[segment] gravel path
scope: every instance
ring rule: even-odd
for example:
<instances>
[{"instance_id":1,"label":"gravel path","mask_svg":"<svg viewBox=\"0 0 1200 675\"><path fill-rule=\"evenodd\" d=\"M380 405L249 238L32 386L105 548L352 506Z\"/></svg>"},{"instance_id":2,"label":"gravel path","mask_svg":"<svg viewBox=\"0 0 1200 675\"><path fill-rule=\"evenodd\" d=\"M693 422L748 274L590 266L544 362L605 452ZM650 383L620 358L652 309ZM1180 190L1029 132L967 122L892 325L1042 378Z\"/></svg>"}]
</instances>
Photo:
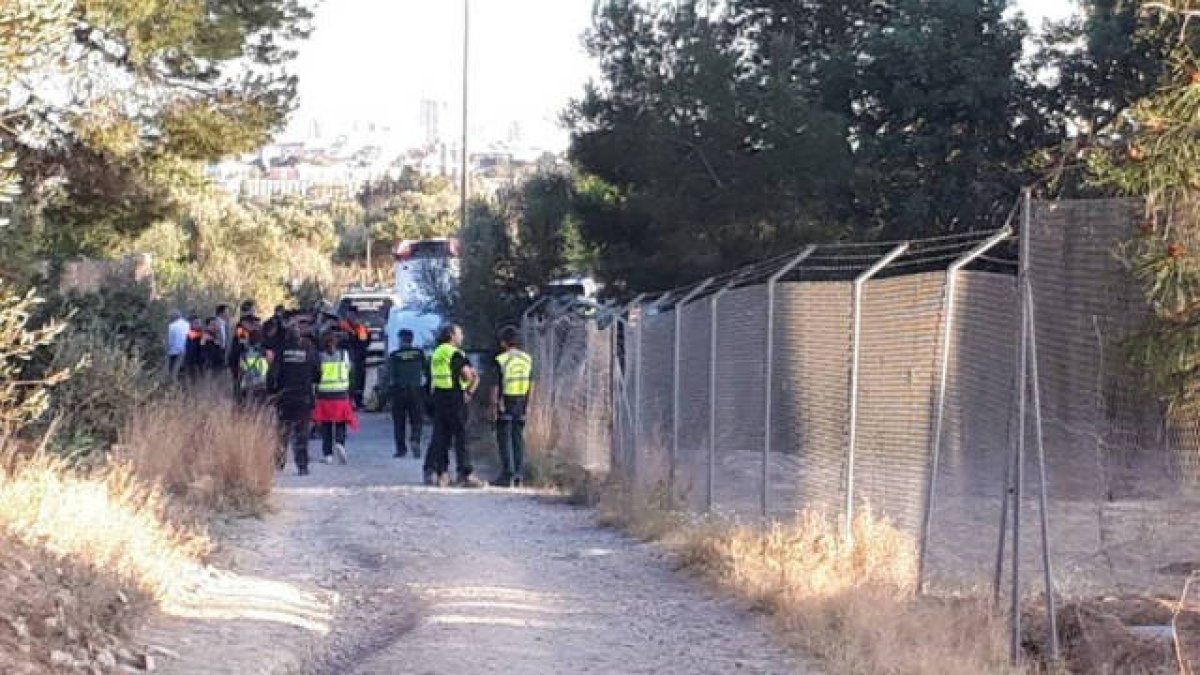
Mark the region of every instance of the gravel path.
<instances>
[{"instance_id":1,"label":"gravel path","mask_svg":"<svg viewBox=\"0 0 1200 675\"><path fill-rule=\"evenodd\" d=\"M189 605L154 623L143 638L161 658L161 673L451 674L492 672L524 675L570 673L809 673L803 661L774 643L758 619L712 598L673 571L657 550L595 526L590 512L547 502L529 491L429 489L419 486L420 462L390 458L389 422L384 416L365 419L363 432L351 438L351 462L347 467L317 465L309 478L284 477L278 490L279 511L263 521L238 524L227 533L235 575L214 572Z\"/></svg>"}]
</instances>

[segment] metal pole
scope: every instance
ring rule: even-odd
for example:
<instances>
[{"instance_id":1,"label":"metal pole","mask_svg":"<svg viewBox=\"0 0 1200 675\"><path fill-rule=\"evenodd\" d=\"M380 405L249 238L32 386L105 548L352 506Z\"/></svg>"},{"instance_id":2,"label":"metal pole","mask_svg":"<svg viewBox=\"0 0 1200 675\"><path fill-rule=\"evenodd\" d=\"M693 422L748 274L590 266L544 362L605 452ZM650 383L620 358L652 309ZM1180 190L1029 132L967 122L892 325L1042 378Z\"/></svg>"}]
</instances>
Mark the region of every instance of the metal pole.
<instances>
[{"instance_id":1,"label":"metal pole","mask_svg":"<svg viewBox=\"0 0 1200 675\"><path fill-rule=\"evenodd\" d=\"M1011 236L1012 230L1006 226L955 261L947 270L947 283L943 309L943 324L938 383L936 392L931 449L930 471L927 481L925 508L918 562L918 572L919 588L925 592L925 567L935 503L937 475L940 463L940 451L951 348L955 314L957 282L959 272L976 259Z\"/></svg>"},{"instance_id":2,"label":"metal pole","mask_svg":"<svg viewBox=\"0 0 1200 675\"><path fill-rule=\"evenodd\" d=\"M468 156L469 114L469 68L470 46L470 0L463 0L464 13L463 40L463 60L462 133L461 172L460 207L460 229L465 230L468 224L469 175Z\"/></svg>"},{"instance_id":3,"label":"metal pole","mask_svg":"<svg viewBox=\"0 0 1200 675\"><path fill-rule=\"evenodd\" d=\"M1007 536L1007 520L1010 496L1012 489L1012 452L1004 465L1004 474L1002 500L1000 514L999 535L993 581L993 607L999 606L1002 583L1005 547Z\"/></svg>"},{"instance_id":4,"label":"metal pole","mask_svg":"<svg viewBox=\"0 0 1200 675\"><path fill-rule=\"evenodd\" d=\"M642 383L643 339L645 317L643 310L639 307L637 319L637 346L635 360L634 382L635 386L634 399L633 440L633 459L634 479L636 484L637 465L640 458L641 440L642 402L643 388Z\"/></svg>"},{"instance_id":5,"label":"metal pole","mask_svg":"<svg viewBox=\"0 0 1200 675\"><path fill-rule=\"evenodd\" d=\"M1048 493L1042 419L1037 347L1036 318L1032 285L1032 281L1027 271L1025 286L1025 298L1028 328L1029 361L1036 449L1039 472L1040 525L1042 544L1042 557L1049 629L1050 659L1052 663L1059 661L1059 638L1056 619L1057 613L1056 601L1053 591L1053 571L1050 553L1048 511Z\"/></svg>"},{"instance_id":6,"label":"metal pole","mask_svg":"<svg viewBox=\"0 0 1200 675\"><path fill-rule=\"evenodd\" d=\"M764 433L762 471L761 511L764 519L769 517L770 509L770 457L772 441L773 373L772 366L774 357L775 293L777 282L806 259L818 248L814 245L810 245L773 274L767 281L767 311L766 344L764 368Z\"/></svg>"},{"instance_id":7,"label":"metal pole","mask_svg":"<svg viewBox=\"0 0 1200 675\"><path fill-rule=\"evenodd\" d=\"M854 487L854 468L857 440L858 396L861 337L862 296L865 283L885 267L908 250L910 244L906 242L897 246L854 280L853 293L852 346L849 399L849 427L847 455L847 466L845 490L844 528L846 541L852 541L852 528L854 505L853 501Z\"/></svg>"},{"instance_id":8,"label":"metal pole","mask_svg":"<svg viewBox=\"0 0 1200 675\"><path fill-rule=\"evenodd\" d=\"M624 361L622 365L622 394L621 401L624 405L625 415L623 416L624 424L630 432L631 443L627 449L629 457L623 457L626 471L632 471L633 454L636 450L636 438L633 426L636 420L636 413L631 409L628 392L629 379L628 364L631 345L630 324L629 319L632 315L632 310L642 302L646 295L645 293L639 293L621 310L621 315L625 317L624 324ZM635 359L639 357L635 351ZM623 427L622 434L626 431ZM624 448L624 436L622 442Z\"/></svg>"},{"instance_id":9,"label":"metal pole","mask_svg":"<svg viewBox=\"0 0 1200 675\"><path fill-rule=\"evenodd\" d=\"M1018 392L1018 434L1013 462L1014 480L1012 492L1012 529L1013 539L1011 563L1010 634L1010 659L1013 665L1017 665L1021 659L1020 570L1020 535L1026 426L1029 323L1024 291L1028 270L1028 263L1030 216L1030 194L1028 189L1023 196L1020 235L1018 286L1018 308L1020 312L1021 332L1017 382Z\"/></svg>"},{"instance_id":10,"label":"metal pole","mask_svg":"<svg viewBox=\"0 0 1200 675\"><path fill-rule=\"evenodd\" d=\"M709 277L691 291L674 306L674 328L672 412L672 445L670 463L669 485L670 493L674 498L676 470L679 449L680 385L682 310L689 303L710 286L715 278Z\"/></svg>"}]
</instances>

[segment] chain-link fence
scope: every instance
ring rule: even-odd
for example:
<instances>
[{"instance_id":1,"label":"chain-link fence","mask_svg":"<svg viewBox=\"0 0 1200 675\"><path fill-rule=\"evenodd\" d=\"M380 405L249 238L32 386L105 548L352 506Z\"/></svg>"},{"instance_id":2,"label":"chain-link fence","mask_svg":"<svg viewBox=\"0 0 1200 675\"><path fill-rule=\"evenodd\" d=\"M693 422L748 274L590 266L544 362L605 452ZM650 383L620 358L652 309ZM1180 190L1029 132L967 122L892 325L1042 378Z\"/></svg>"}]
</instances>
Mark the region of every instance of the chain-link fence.
<instances>
[{"instance_id":1,"label":"chain-link fence","mask_svg":"<svg viewBox=\"0 0 1200 675\"><path fill-rule=\"evenodd\" d=\"M1013 230L1026 232L1024 262L1018 254L1017 236L1005 230L909 242L815 246L590 316L541 308L528 315L524 328L539 360L539 406L549 406L559 448L578 463L603 471L612 463L638 491L669 492L681 506L743 520L786 518L804 508L845 516L868 505L920 540L925 581L937 588L983 588L999 579L998 563L1013 561L1013 520L1025 590L1040 590L1046 552L1057 593L1070 596L1100 592L1176 592L1200 555L1200 528L1194 525L1200 436L1191 420L1165 420L1161 407L1138 390L1121 354L1123 342L1146 315L1142 294L1113 253L1140 220L1140 205L1122 201L1028 203L1014 213ZM1042 498L1047 537L1042 545Z\"/></svg>"}]
</instances>

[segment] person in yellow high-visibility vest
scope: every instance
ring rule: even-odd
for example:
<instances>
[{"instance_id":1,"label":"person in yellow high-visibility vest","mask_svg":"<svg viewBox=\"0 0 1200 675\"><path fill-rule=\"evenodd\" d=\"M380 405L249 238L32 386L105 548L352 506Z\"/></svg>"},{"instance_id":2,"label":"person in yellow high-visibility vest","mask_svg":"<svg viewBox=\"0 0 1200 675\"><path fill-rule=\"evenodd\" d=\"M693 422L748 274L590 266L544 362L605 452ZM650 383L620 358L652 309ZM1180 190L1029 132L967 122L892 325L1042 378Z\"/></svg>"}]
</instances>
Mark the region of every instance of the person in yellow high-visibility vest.
<instances>
[{"instance_id":1,"label":"person in yellow high-visibility vest","mask_svg":"<svg viewBox=\"0 0 1200 675\"><path fill-rule=\"evenodd\" d=\"M529 401L533 386L533 358L521 349L522 343L519 331L511 326L503 329L500 334L501 353L495 359L496 384L492 387L491 404L492 416L496 423L496 432L502 472L493 484L506 487L519 487L523 479L524 432Z\"/></svg>"},{"instance_id":2,"label":"person in yellow high-visibility vest","mask_svg":"<svg viewBox=\"0 0 1200 675\"><path fill-rule=\"evenodd\" d=\"M329 464L336 458L342 465L347 462L346 442L347 428L358 431L358 420L351 402L351 358L345 350L339 348L340 338L336 332L328 331L322 338L323 348L320 354L320 379L316 388L316 407L312 418L320 427L322 435L323 462Z\"/></svg>"},{"instance_id":3,"label":"person in yellow high-visibility vest","mask_svg":"<svg viewBox=\"0 0 1200 675\"><path fill-rule=\"evenodd\" d=\"M425 483L449 486L449 447L454 445L458 479L456 485L463 487L480 487L485 485L475 477L466 448L466 421L469 405L479 384L479 377L461 348L464 336L460 326L448 325L440 332L438 345L431 358L430 383L434 425L433 436L425 464Z\"/></svg>"}]
</instances>

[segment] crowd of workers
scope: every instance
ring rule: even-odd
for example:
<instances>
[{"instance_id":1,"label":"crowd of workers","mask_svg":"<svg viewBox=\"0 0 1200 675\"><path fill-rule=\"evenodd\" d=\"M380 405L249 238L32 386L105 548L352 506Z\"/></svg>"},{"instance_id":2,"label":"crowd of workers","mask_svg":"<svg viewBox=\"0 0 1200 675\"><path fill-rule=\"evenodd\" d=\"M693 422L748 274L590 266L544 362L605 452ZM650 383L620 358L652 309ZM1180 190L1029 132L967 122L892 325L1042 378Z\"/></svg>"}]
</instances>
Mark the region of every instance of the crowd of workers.
<instances>
[{"instance_id":1,"label":"crowd of workers","mask_svg":"<svg viewBox=\"0 0 1200 675\"><path fill-rule=\"evenodd\" d=\"M188 380L228 371L239 403L274 407L281 427L280 468L284 468L289 448L299 476L309 474L309 444L315 433L321 440L322 462L347 463L347 432L359 429L358 413L363 407L370 331L351 309L340 315L327 310L291 311L281 305L265 323L257 315L252 301L242 304L240 318L232 324L228 306L217 306L215 315L205 320L174 311L168 328L167 367L172 378ZM432 417L433 429L423 466L426 485L450 486L450 451L453 447L457 487L480 487L487 485L476 477L467 447L467 418L482 379L462 348L464 337L461 327L448 324L439 331L437 348L430 355L414 344L414 332L402 328L396 337L399 347L387 357L379 390L390 401L396 458L421 458L420 446L426 417ZM492 485L520 486L523 472L525 421L532 389L533 359L523 350L519 331L509 326L499 332L500 352L493 362L494 378L489 409L496 428L501 472Z\"/></svg>"}]
</instances>

